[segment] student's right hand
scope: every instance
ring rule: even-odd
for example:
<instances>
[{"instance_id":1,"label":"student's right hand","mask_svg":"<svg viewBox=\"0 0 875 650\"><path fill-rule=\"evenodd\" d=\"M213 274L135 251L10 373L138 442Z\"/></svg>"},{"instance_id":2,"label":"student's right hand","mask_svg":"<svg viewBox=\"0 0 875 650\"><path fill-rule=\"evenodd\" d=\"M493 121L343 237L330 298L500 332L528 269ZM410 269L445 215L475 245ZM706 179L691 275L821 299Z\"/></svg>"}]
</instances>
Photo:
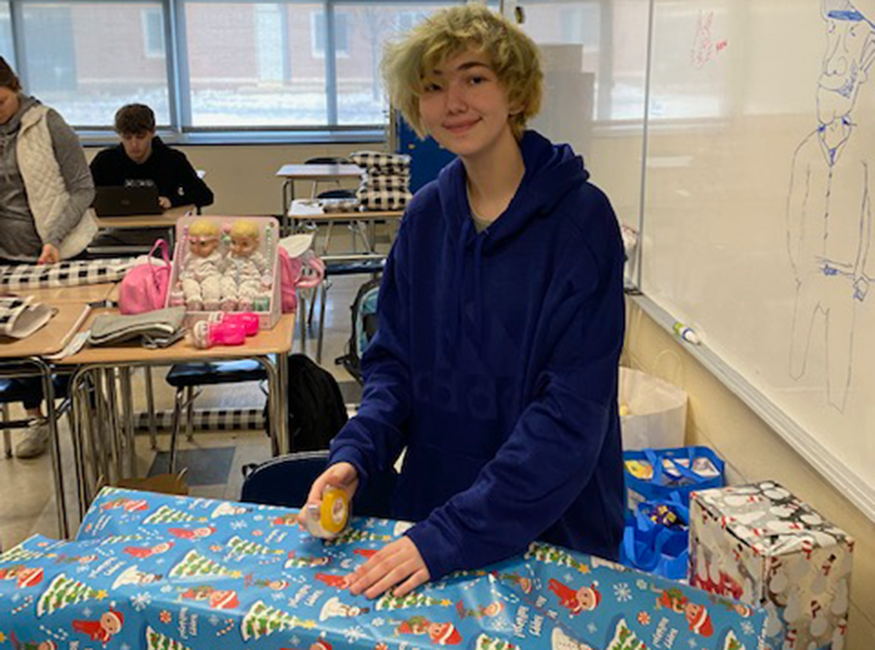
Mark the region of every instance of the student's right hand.
<instances>
[{"instance_id":1,"label":"student's right hand","mask_svg":"<svg viewBox=\"0 0 875 650\"><path fill-rule=\"evenodd\" d=\"M172 206L170 199L166 197L160 196L158 202L159 200L159 205L162 209L166 210L171 208Z\"/></svg>"},{"instance_id":2,"label":"student's right hand","mask_svg":"<svg viewBox=\"0 0 875 650\"><path fill-rule=\"evenodd\" d=\"M305 510L310 504L321 505L323 489L328 485L345 490L351 502L359 483L357 471L353 465L347 462L340 462L330 466L313 482L306 503L298 513L297 522L301 528L305 530Z\"/></svg>"}]
</instances>

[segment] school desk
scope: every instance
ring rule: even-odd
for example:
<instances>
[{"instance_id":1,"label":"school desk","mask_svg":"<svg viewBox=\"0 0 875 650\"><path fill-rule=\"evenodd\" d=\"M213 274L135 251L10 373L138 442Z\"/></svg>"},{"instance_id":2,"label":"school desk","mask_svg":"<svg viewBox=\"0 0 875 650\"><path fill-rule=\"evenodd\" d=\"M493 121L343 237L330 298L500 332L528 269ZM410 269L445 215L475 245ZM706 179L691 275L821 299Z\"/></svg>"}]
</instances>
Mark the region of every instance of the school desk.
<instances>
[{"instance_id":1,"label":"school desk","mask_svg":"<svg viewBox=\"0 0 875 650\"><path fill-rule=\"evenodd\" d=\"M76 354L58 361L58 366L77 366L70 383L70 394L74 396L73 441L81 517L101 477L110 482L115 478L134 476L136 471L131 380L131 369L139 367L167 366L179 363L206 362L246 359L254 359L264 366L268 379L268 404L270 415L270 432L273 455L290 451L287 416L287 364L282 362L291 350L294 331L295 314L283 314L273 329L261 331L239 346L219 346L208 349L196 349L187 337L164 349L150 349L137 345L87 347ZM105 398L96 400L97 417L96 424L105 426L87 427L88 447L91 451L91 466L86 468L86 442L83 432L83 423L92 421L82 416L90 413L90 405L77 389L89 375L93 386L106 385ZM87 330L93 318L102 313L119 313L112 309L95 310L81 330ZM116 396L116 370L121 394Z\"/></svg>"},{"instance_id":2,"label":"school desk","mask_svg":"<svg viewBox=\"0 0 875 650\"><path fill-rule=\"evenodd\" d=\"M347 179L360 179L366 170L356 164L284 164L276 171L276 176L283 179L281 213L287 220L295 195L295 181L301 181L326 182Z\"/></svg>"},{"instance_id":3,"label":"school desk","mask_svg":"<svg viewBox=\"0 0 875 650\"><path fill-rule=\"evenodd\" d=\"M59 352L78 330L90 310L86 300L70 302L45 300L42 301L56 309L55 315L41 328L28 337L21 339L0 338L0 376L7 378L39 377L42 382L44 398L46 403L46 413L50 434L50 448L60 537L67 539L69 534L60 445L55 408L55 399L52 378L52 367L42 358ZM86 293L86 287L73 287L68 289L70 300ZM4 422L4 428L22 428L28 426L28 420Z\"/></svg>"},{"instance_id":4,"label":"school desk","mask_svg":"<svg viewBox=\"0 0 875 650\"><path fill-rule=\"evenodd\" d=\"M300 532L294 522L296 509L107 488L97 495L74 542L59 542L37 535L1 556L0 571L0 628L16 648L41 648L44 641L55 647L160 650L222 650L247 647L262 650L400 650L404 648L455 647L466 650L631 650L665 648L707 650L756 650L765 636L766 612L675 582L630 570L592 556L534 542L526 552L485 568L455 573L398 598L389 593L373 600L351 595L342 582L345 576L411 527L406 522L361 517L329 544Z\"/></svg>"}]
</instances>

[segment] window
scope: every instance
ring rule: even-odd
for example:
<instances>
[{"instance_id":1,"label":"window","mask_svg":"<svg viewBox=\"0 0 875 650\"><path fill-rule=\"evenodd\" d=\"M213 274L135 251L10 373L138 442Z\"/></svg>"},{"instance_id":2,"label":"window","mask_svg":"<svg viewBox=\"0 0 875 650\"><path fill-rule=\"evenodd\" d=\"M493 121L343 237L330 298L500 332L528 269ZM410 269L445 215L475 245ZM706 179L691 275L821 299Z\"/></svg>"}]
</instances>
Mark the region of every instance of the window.
<instances>
[{"instance_id":1,"label":"window","mask_svg":"<svg viewBox=\"0 0 875 650\"><path fill-rule=\"evenodd\" d=\"M15 66L15 52L24 57L19 69L26 90L60 112L74 128L111 129L115 112L123 103L142 102L154 108L159 126L185 131L330 129L339 127L383 128L387 121L386 102L379 73L382 44L438 8L458 4L461 0L385 1L343 0L0 0L0 54ZM10 15L21 16L13 33ZM171 43L166 35L173 33L178 40Z\"/></svg>"},{"instance_id":2,"label":"window","mask_svg":"<svg viewBox=\"0 0 875 650\"><path fill-rule=\"evenodd\" d=\"M334 11L335 46L335 57L349 58L350 53L348 12ZM314 12L311 16L312 27L311 32L311 40L312 46L311 53L314 58L321 58L325 56L325 41L327 37L327 29L326 14L322 12Z\"/></svg>"},{"instance_id":3,"label":"window","mask_svg":"<svg viewBox=\"0 0 875 650\"><path fill-rule=\"evenodd\" d=\"M163 14L160 9L149 8L142 11L142 20L144 39L144 53L147 58L164 58L166 55Z\"/></svg>"}]
</instances>

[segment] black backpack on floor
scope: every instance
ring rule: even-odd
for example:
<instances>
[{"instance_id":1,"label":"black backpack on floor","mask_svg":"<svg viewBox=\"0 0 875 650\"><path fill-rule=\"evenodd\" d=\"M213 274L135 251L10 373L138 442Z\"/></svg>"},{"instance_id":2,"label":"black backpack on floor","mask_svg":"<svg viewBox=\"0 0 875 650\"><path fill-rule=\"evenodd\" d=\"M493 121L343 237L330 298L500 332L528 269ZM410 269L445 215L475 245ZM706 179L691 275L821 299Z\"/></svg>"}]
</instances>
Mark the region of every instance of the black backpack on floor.
<instances>
[{"instance_id":1,"label":"black backpack on floor","mask_svg":"<svg viewBox=\"0 0 875 650\"><path fill-rule=\"evenodd\" d=\"M294 354L287 357L288 371L288 392L287 396L289 425L289 434L292 450L296 452L328 449L329 443L347 421L348 417L339 385L332 375L303 354ZM265 420L269 415L265 406Z\"/></svg>"},{"instance_id":2,"label":"black backpack on floor","mask_svg":"<svg viewBox=\"0 0 875 650\"><path fill-rule=\"evenodd\" d=\"M349 372L358 383L363 385L364 381L361 370L361 360L365 350L376 334L379 322L378 311L378 301L381 278L375 278L368 281L360 287L351 306L351 336L347 346L347 351L345 355L335 360L335 364L342 365Z\"/></svg>"}]
</instances>

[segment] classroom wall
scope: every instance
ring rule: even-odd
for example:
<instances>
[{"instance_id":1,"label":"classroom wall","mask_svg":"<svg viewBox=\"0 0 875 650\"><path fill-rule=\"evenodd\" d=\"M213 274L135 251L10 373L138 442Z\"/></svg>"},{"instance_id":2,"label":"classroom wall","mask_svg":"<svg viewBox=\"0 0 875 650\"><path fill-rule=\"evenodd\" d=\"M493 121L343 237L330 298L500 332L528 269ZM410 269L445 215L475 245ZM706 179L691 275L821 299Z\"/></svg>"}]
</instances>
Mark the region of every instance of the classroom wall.
<instances>
[{"instance_id":1,"label":"classroom wall","mask_svg":"<svg viewBox=\"0 0 875 650\"><path fill-rule=\"evenodd\" d=\"M846 650L871 650L875 645L875 525L839 493L751 410L687 352L686 347L651 319L630 299L627 303L627 329L622 364L662 377L683 388L689 395L686 443L692 445L707 445L715 449L727 462L728 480L734 484L769 479L776 480L856 539L851 587L851 605Z\"/></svg>"},{"instance_id":2,"label":"classroom wall","mask_svg":"<svg viewBox=\"0 0 875 650\"><path fill-rule=\"evenodd\" d=\"M282 181L274 175L283 164L302 163L309 158L327 156L346 156L357 150L387 150L384 143L363 144L307 145L206 145L176 147L185 154L195 168L206 172L205 180L215 194L215 203L204 210L204 214L252 215L279 214L281 207L281 195ZM297 182L296 187L296 197L301 198L310 196L310 182ZM89 162L101 148L97 147L86 147L86 155ZM344 187L356 187L356 181L344 181ZM332 189L323 185L320 189Z\"/></svg>"}]
</instances>

